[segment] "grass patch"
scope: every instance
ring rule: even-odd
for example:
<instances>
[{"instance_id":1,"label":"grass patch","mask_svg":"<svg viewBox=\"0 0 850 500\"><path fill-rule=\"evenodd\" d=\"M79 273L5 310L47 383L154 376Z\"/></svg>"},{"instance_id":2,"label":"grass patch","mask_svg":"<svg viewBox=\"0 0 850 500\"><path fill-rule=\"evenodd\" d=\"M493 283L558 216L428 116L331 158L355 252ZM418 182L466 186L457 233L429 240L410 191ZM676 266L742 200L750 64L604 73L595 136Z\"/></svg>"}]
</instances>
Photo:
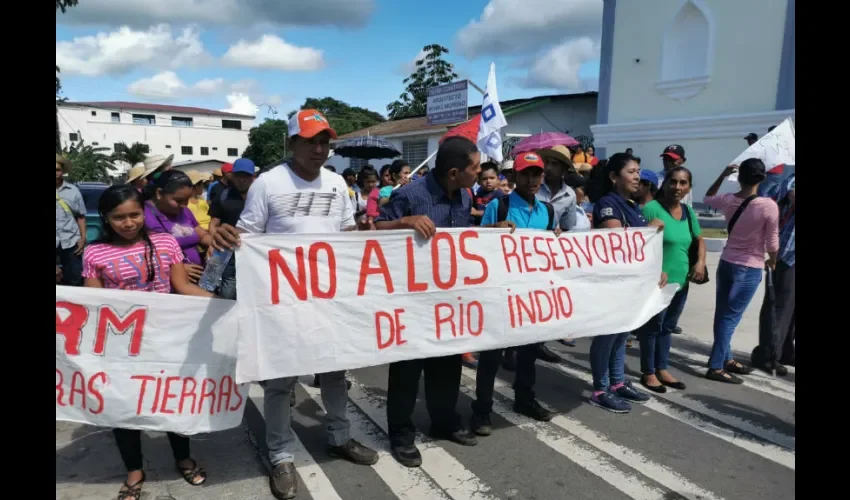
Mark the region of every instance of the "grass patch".
<instances>
[{"instance_id":1,"label":"grass patch","mask_svg":"<svg viewBox=\"0 0 850 500\"><path fill-rule=\"evenodd\" d=\"M720 228L701 228L701 235L705 238L727 238L728 236L726 229Z\"/></svg>"}]
</instances>

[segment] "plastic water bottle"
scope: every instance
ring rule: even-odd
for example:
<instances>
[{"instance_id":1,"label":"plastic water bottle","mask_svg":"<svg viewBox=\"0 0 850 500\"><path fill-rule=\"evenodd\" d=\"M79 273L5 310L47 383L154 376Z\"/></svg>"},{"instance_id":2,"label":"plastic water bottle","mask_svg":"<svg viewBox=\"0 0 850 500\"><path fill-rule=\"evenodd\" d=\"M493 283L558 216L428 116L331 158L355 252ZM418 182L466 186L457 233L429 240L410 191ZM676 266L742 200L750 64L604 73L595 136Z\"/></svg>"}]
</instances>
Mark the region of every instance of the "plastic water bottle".
<instances>
[{"instance_id":1,"label":"plastic water bottle","mask_svg":"<svg viewBox=\"0 0 850 500\"><path fill-rule=\"evenodd\" d=\"M233 255L233 250L215 250L212 256L208 261L199 281L199 286L205 290L213 292L217 289L221 282L223 273L228 263Z\"/></svg>"}]
</instances>

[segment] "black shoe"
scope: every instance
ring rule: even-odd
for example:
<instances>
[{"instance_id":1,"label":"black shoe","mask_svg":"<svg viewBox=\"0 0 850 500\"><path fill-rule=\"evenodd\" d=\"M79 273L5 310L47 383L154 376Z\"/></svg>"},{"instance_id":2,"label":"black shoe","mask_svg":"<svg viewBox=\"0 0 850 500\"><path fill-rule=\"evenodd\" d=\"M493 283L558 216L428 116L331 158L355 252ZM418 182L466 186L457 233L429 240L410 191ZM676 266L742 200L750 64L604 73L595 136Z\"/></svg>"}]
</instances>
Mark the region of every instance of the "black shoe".
<instances>
[{"instance_id":1,"label":"black shoe","mask_svg":"<svg viewBox=\"0 0 850 500\"><path fill-rule=\"evenodd\" d=\"M731 360L726 362L724 368L725 371L732 374L745 375L750 374L753 370L752 368L741 363L735 360Z\"/></svg>"},{"instance_id":2,"label":"black shoe","mask_svg":"<svg viewBox=\"0 0 850 500\"><path fill-rule=\"evenodd\" d=\"M513 409L516 413L526 416L538 421L546 422L551 421L555 414L556 413L550 411L545 408L536 400L533 400L529 403L523 403L515 402Z\"/></svg>"},{"instance_id":3,"label":"black shoe","mask_svg":"<svg viewBox=\"0 0 850 500\"><path fill-rule=\"evenodd\" d=\"M764 362L762 363L753 363L753 367L757 369L765 372L769 374L773 374L775 370L775 375L785 377L788 373L787 368L778 362Z\"/></svg>"},{"instance_id":4,"label":"black shoe","mask_svg":"<svg viewBox=\"0 0 850 500\"><path fill-rule=\"evenodd\" d=\"M473 446L477 445L477 439L475 435L465 429L461 428L454 431L445 431L441 429L436 429L432 428L428 435L435 439L449 440L464 446Z\"/></svg>"},{"instance_id":5,"label":"black shoe","mask_svg":"<svg viewBox=\"0 0 850 500\"><path fill-rule=\"evenodd\" d=\"M562 361L562 358L558 355L545 346L545 344L541 344L537 350L537 358L543 361L554 363L558 363Z\"/></svg>"},{"instance_id":6,"label":"black shoe","mask_svg":"<svg viewBox=\"0 0 850 500\"><path fill-rule=\"evenodd\" d=\"M683 332L682 328L678 326L677 326L672 329L672 333L675 334L682 334Z\"/></svg>"},{"instance_id":7,"label":"black shoe","mask_svg":"<svg viewBox=\"0 0 850 500\"><path fill-rule=\"evenodd\" d=\"M297 494L297 489L298 483L294 464L291 462L283 462L273 467L269 475L269 485L272 495L279 500L289 500L295 498Z\"/></svg>"},{"instance_id":8,"label":"black shoe","mask_svg":"<svg viewBox=\"0 0 850 500\"><path fill-rule=\"evenodd\" d=\"M648 376L644 375L640 377L640 382L642 386L651 391L657 393L662 394L668 392L665 386L662 382L658 385L649 385L647 382L647 377Z\"/></svg>"},{"instance_id":9,"label":"black shoe","mask_svg":"<svg viewBox=\"0 0 850 500\"><path fill-rule=\"evenodd\" d=\"M343 458L353 463L361 465L372 465L376 463L379 457L377 452L361 444L354 439L350 439L341 446L333 446L329 448L329 454L332 456Z\"/></svg>"},{"instance_id":10,"label":"black shoe","mask_svg":"<svg viewBox=\"0 0 850 500\"><path fill-rule=\"evenodd\" d=\"M706 378L710 380L732 384L743 384L743 379L740 378L724 370L716 371L709 368L705 376Z\"/></svg>"},{"instance_id":11,"label":"black shoe","mask_svg":"<svg viewBox=\"0 0 850 500\"><path fill-rule=\"evenodd\" d=\"M511 372L515 372L516 368L516 353L514 349L505 349L502 363L502 367L507 371Z\"/></svg>"},{"instance_id":12,"label":"black shoe","mask_svg":"<svg viewBox=\"0 0 850 500\"><path fill-rule=\"evenodd\" d=\"M397 462L406 467L412 468L421 466L422 462L422 458L421 454L416 446L412 444L408 445L398 444L391 444L391 453Z\"/></svg>"},{"instance_id":13,"label":"black shoe","mask_svg":"<svg viewBox=\"0 0 850 500\"><path fill-rule=\"evenodd\" d=\"M492 424L489 414L481 415L474 413L470 420L470 427L473 433L479 436L488 436L492 434Z\"/></svg>"}]
</instances>

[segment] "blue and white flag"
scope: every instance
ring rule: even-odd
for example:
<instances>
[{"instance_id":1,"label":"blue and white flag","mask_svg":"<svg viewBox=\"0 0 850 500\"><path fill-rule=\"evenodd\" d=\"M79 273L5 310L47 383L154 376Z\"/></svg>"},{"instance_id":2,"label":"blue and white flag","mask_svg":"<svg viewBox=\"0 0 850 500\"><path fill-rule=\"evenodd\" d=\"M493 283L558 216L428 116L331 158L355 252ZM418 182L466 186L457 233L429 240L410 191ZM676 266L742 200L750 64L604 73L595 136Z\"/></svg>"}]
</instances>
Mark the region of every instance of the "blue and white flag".
<instances>
[{"instance_id":1,"label":"blue and white flag","mask_svg":"<svg viewBox=\"0 0 850 500\"><path fill-rule=\"evenodd\" d=\"M503 161L502 148L502 142L500 129L507 125L505 117L501 109L497 92L495 70L495 64L491 63L490 70L483 99L480 120L480 124L477 139L477 147L490 158L498 162Z\"/></svg>"}]
</instances>

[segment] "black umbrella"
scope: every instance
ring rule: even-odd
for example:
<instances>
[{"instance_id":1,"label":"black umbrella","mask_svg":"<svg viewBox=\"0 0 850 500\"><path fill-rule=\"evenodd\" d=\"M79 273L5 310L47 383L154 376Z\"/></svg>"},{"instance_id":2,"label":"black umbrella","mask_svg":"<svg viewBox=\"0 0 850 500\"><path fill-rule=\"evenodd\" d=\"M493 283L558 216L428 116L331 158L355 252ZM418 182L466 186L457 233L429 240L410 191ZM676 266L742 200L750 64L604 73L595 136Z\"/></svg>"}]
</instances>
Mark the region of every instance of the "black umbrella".
<instances>
[{"instance_id":1,"label":"black umbrella","mask_svg":"<svg viewBox=\"0 0 850 500\"><path fill-rule=\"evenodd\" d=\"M376 136L361 136L347 140L338 146L334 148L334 154L347 158L356 158L366 160L392 158L403 155L393 145L383 138Z\"/></svg>"}]
</instances>

